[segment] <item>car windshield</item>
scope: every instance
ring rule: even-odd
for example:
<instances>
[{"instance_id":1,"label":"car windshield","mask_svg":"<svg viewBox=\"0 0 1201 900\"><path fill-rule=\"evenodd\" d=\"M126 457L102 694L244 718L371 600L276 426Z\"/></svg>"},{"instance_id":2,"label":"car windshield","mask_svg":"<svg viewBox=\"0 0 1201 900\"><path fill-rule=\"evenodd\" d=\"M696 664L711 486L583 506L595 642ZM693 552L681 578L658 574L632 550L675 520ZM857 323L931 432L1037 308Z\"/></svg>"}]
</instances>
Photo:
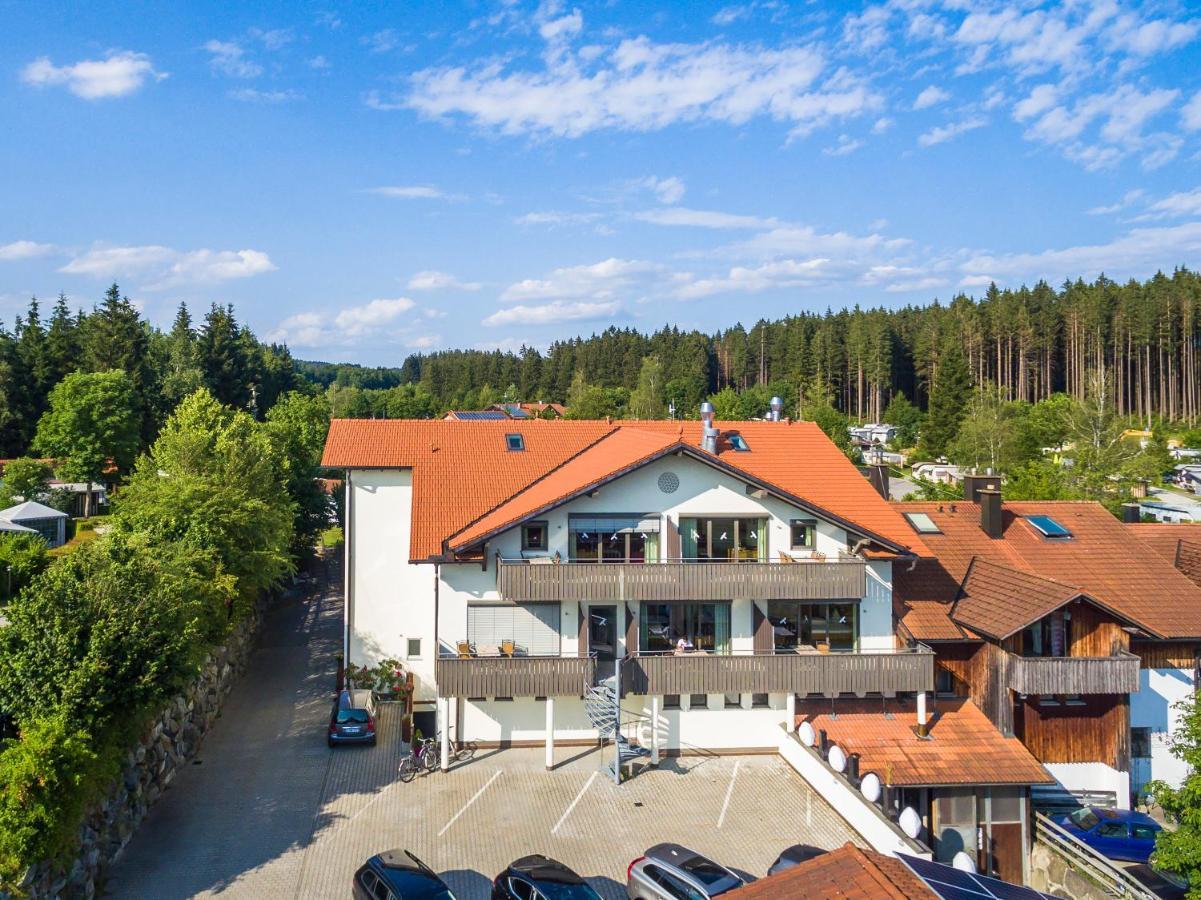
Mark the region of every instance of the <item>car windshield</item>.
<instances>
[{"instance_id":1,"label":"car windshield","mask_svg":"<svg viewBox=\"0 0 1201 900\"><path fill-rule=\"evenodd\" d=\"M1079 828L1083 830L1088 830L1097 825L1100 820L1098 816L1089 808L1083 808L1073 812L1070 816L1070 820Z\"/></svg>"},{"instance_id":2,"label":"car windshield","mask_svg":"<svg viewBox=\"0 0 1201 900\"><path fill-rule=\"evenodd\" d=\"M419 871L394 871L390 872L389 884L406 900L455 900L454 896L444 884L438 879Z\"/></svg>"},{"instance_id":3,"label":"car windshield","mask_svg":"<svg viewBox=\"0 0 1201 900\"><path fill-rule=\"evenodd\" d=\"M598 895L592 888L585 884L570 884L538 881L537 886L540 893L549 900L598 900Z\"/></svg>"},{"instance_id":4,"label":"car windshield","mask_svg":"<svg viewBox=\"0 0 1201 900\"><path fill-rule=\"evenodd\" d=\"M680 864L680 868L705 886L709 894L716 894L730 889L739 885L738 880L732 877L728 871L716 863L701 856L696 856Z\"/></svg>"},{"instance_id":5,"label":"car windshield","mask_svg":"<svg viewBox=\"0 0 1201 900\"><path fill-rule=\"evenodd\" d=\"M368 722L369 718L368 711L361 709L339 709L337 716L337 724L364 724Z\"/></svg>"}]
</instances>

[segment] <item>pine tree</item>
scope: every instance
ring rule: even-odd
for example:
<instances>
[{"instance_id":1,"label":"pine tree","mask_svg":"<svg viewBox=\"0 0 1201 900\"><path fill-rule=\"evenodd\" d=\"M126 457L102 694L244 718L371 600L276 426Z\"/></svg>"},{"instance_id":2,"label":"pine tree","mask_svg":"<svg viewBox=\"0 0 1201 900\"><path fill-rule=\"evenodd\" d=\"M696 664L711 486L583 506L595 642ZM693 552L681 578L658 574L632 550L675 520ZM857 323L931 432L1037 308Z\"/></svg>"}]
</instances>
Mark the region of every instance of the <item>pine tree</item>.
<instances>
[{"instance_id":1,"label":"pine tree","mask_svg":"<svg viewBox=\"0 0 1201 900\"><path fill-rule=\"evenodd\" d=\"M157 432L160 393L150 354L150 344L147 329L137 310L127 298L122 296L118 284L110 285L100 306L87 317L82 341L84 364L83 368L90 372L123 371L130 377L141 424L140 432L143 443L149 445Z\"/></svg>"},{"instance_id":2,"label":"pine tree","mask_svg":"<svg viewBox=\"0 0 1201 900\"><path fill-rule=\"evenodd\" d=\"M71 314L66 296L60 293L47 332L46 340L47 378L52 387L67 375L79 369L82 364L79 328L77 318Z\"/></svg>"},{"instance_id":3,"label":"pine tree","mask_svg":"<svg viewBox=\"0 0 1201 900\"><path fill-rule=\"evenodd\" d=\"M924 453L936 457L944 455L958 432L959 425L966 412L972 388L972 378L957 338L953 335L944 345L939 355L930 394L929 409L921 437L921 447Z\"/></svg>"},{"instance_id":4,"label":"pine tree","mask_svg":"<svg viewBox=\"0 0 1201 900\"><path fill-rule=\"evenodd\" d=\"M252 380L244 340L238 328L231 305L224 307L213 304L205 319L197 341L198 358L205 385L220 403L240 409L246 409L250 406Z\"/></svg>"}]
</instances>

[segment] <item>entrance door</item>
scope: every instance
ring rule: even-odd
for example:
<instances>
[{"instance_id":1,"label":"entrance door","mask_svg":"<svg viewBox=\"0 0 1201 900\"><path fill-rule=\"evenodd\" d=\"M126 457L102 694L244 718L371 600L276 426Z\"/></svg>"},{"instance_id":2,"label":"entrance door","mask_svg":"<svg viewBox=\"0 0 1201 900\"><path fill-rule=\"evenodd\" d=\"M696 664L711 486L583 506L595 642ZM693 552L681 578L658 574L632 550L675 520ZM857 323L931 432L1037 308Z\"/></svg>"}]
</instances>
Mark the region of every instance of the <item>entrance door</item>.
<instances>
[{"instance_id":1,"label":"entrance door","mask_svg":"<svg viewBox=\"0 0 1201 900\"><path fill-rule=\"evenodd\" d=\"M1131 804L1137 803L1144 791L1145 785L1152 779L1151 742L1151 729L1147 727L1132 727L1131 732Z\"/></svg>"},{"instance_id":2,"label":"entrance door","mask_svg":"<svg viewBox=\"0 0 1201 900\"><path fill-rule=\"evenodd\" d=\"M617 636L618 632L617 607L612 605L597 606L591 604L588 611L588 637L590 650L595 654L598 662L613 662L617 656Z\"/></svg>"}]
</instances>

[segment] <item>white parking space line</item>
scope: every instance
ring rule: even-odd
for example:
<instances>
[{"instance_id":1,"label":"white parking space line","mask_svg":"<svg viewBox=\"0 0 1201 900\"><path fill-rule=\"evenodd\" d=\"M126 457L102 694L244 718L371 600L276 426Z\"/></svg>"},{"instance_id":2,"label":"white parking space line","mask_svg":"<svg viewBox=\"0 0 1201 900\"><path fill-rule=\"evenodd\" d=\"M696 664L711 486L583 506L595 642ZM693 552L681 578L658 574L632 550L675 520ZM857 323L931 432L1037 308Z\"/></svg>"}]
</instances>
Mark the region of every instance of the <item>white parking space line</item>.
<instances>
[{"instance_id":1,"label":"white parking space line","mask_svg":"<svg viewBox=\"0 0 1201 900\"><path fill-rule=\"evenodd\" d=\"M598 773L594 770L576 796L555 825L551 830L552 835L556 833L566 820L585 793L591 785Z\"/></svg>"},{"instance_id":2,"label":"white parking space line","mask_svg":"<svg viewBox=\"0 0 1201 900\"><path fill-rule=\"evenodd\" d=\"M474 803L500 775L502 771L498 770L467 802L443 827L438 833L438 837L442 836L467 809L471 807Z\"/></svg>"},{"instance_id":3,"label":"white parking space line","mask_svg":"<svg viewBox=\"0 0 1201 900\"><path fill-rule=\"evenodd\" d=\"M717 824L717 828L721 829L730 802L741 761L737 760L734 767L721 810Z\"/></svg>"}]
</instances>

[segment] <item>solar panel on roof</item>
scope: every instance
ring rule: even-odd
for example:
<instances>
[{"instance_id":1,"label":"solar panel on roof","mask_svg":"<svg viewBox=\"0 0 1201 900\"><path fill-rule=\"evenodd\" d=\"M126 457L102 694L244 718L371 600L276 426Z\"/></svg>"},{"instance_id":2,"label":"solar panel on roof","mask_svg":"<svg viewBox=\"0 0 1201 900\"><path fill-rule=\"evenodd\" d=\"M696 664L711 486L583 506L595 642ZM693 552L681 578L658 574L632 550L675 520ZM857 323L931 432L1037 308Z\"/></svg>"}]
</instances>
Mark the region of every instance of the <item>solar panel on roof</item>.
<instances>
[{"instance_id":1,"label":"solar panel on roof","mask_svg":"<svg viewBox=\"0 0 1201 900\"><path fill-rule=\"evenodd\" d=\"M1047 538L1068 538L1072 536L1071 531L1050 516L1044 515L1025 516L1027 522Z\"/></svg>"},{"instance_id":2,"label":"solar panel on roof","mask_svg":"<svg viewBox=\"0 0 1201 900\"><path fill-rule=\"evenodd\" d=\"M951 866L901 853L897 853L898 857L936 894L945 900L981 900L985 898L996 898L1000 900L1040 900L1053 897L1026 887L1009 883L992 877L964 872Z\"/></svg>"},{"instance_id":3,"label":"solar panel on roof","mask_svg":"<svg viewBox=\"0 0 1201 900\"><path fill-rule=\"evenodd\" d=\"M456 411L455 415L458 419L467 421L486 420L504 420L508 418L502 411Z\"/></svg>"}]
</instances>

